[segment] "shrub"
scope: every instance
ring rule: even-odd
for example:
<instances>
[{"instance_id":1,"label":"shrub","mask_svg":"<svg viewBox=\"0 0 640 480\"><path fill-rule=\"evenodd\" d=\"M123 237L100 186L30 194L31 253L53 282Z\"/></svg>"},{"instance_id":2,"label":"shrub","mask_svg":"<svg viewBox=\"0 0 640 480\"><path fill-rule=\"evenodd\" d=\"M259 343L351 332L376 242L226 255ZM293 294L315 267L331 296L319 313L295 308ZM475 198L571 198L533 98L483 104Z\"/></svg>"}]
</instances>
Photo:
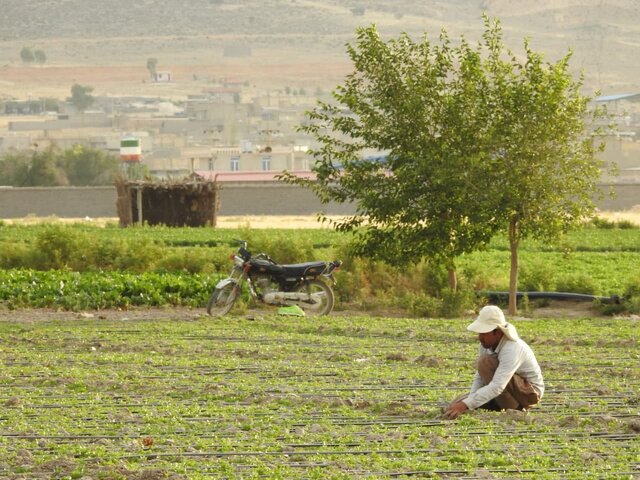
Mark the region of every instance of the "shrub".
<instances>
[{"instance_id":1,"label":"shrub","mask_svg":"<svg viewBox=\"0 0 640 480\"><path fill-rule=\"evenodd\" d=\"M640 298L640 275L632 281L626 286L624 293L624 298Z\"/></svg>"},{"instance_id":2,"label":"shrub","mask_svg":"<svg viewBox=\"0 0 640 480\"><path fill-rule=\"evenodd\" d=\"M314 259L315 252L312 244L309 239L301 238L292 238L289 234L266 231L258 231L252 230L247 227L242 229L240 234L242 239L248 241L248 249L252 254L265 253L277 262L281 264L286 264L310 261Z\"/></svg>"},{"instance_id":3,"label":"shrub","mask_svg":"<svg viewBox=\"0 0 640 480\"><path fill-rule=\"evenodd\" d=\"M566 292L586 294L595 295L598 289L596 284L592 277L584 274L568 274L557 279L556 286L556 290L560 292Z\"/></svg>"},{"instance_id":4,"label":"shrub","mask_svg":"<svg viewBox=\"0 0 640 480\"><path fill-rule=\"evenodd\" d=\"M76 246L77 249L70 262L70 268L75 271L96 270L110 270L115 268L116 260L127 251L128 247L127 242L99 238L92 236L86 236L83 242L79 242Z\"/></svg>"},{"instance_id":5,"label":"shrub","mask_svg":"<svg viewBox=\"0 0 640 480\"><path fill-rule=\"evenodd\" d=\"M56 225L52 225L47 227L37 235L35 242L35 247L43 264L37 266L39 270L58 269L67 269L73 255L77 252L81 237L76 231Z\"/></svg>"},{"instance_id":6,"label":"shrub","mask_svg":"<svg viewBox=\"0 0 640 480\"><path fill-rule=\"evenodd\" d=\"M616 226L621 229L633 229L638 228L638 226L632 222L628 220L619 220L616 222Z\"/></svg>"},{"instance_id":7,"label":"shrub","mask_svg":"<svg viewBox=\"0 0 640 480\"><path fill-rule=\"evenodd\" d=\"M120 256L114 259L114 267L119 270L123 270L137 272L143 272L150 269L162 256L164 251L162 246L155 243L147 239L134 243L127 243L125 249L121 252Z\"/></svg>"},{"instance_id":8,"label":"shrub","mask_svg":"<svg viewBox=\"0 0 640 480\"><path fill-rule=\"evenodd\" d=\"M628 283L624 291L622 299L619 303L606 303L596 302L596 306L601 313L607 315L612 315L625 313L636 314L640 314L640 276L639 276Z\"/></svg>"},{"instance_id":9,"label":"shrub","mask_svg":"<svg viewBox=\"0 0 640 480\"><path fill-rule=\"evenodd\" d=\"M596 228L605 229L612 229L616 226L615 222L599 217L594 217L591 221L591 222Z\"/></svg>"},{"instance_id":10,"label":"shrub","mask_svg":"<svg viewBox=\"0 0 640 480\"><path fill-rule=\"evenodd\" d=\"M420 317L433 318L452 318L464 315L466 311L474 308L476 304L476 298L474 293L469 290L461 290L454 292L450 290L445 290L440 297L432 296L426 293L409 293L404 296L400 306L407 310L412 315Z\"/></svg>"},{"instance_id":11,"label":"shrub","mask_svg":"<svg viewBox=\"0 0 640 480\"><path fill-rule=\"evenodd\" d=\"M524 264L520 267L519 282L520 290L529 291L547 291L555 289L554 274L553 270L547 263L537 262L539 263Z\"/></svg>"},{"instance_id":12,"label":"shrub","mask_svg":"<svg viewBox=\"0 0 640 480\"><path fill-rule=\"evenodd\" d=\"M443 300L423 293L410 293L405 296L402 306L408 310L411 315L429 318L437 318L440 314L443 304Z\"/></svg>"},{"instance_id":13,"label":"shrub","mask_svg":"<svg viewBox=\"0 0 640 480\"><path fill-rule=\"evenodd\" d=\"M464 289L460 289L457 291L446 290L442 292L442 305L439 313L441 317L448 318L452 318L462 316L466 311L474 308L476 303L476 298L474 292Z\"/></svg>"},{"instance_id":14,"label":"shrub","mask_svg":"<svg viewBox=\"0 0 640 480\"><path fill-rule=\"evenodd\" d=\"M0 268L5 269L19 268L24 266L29 255L30 248L25 243L5 242L0 242Z\"/></svg>"},{"instance_id":15,"label":"shrub","mask_svg":"<svg viewBox=\"0 0 640 480\"><path fill-rule=\"evenodd\" d=\"M219 253L209 248L200 248L184 249L178 248L171 251L158 260L155 265L155 269L160 271L177 272L182 271L192 273L212 273L221 271L225 272L231 268L231 264L226 254L223 259Z\"/></svg>"}]
</instances>

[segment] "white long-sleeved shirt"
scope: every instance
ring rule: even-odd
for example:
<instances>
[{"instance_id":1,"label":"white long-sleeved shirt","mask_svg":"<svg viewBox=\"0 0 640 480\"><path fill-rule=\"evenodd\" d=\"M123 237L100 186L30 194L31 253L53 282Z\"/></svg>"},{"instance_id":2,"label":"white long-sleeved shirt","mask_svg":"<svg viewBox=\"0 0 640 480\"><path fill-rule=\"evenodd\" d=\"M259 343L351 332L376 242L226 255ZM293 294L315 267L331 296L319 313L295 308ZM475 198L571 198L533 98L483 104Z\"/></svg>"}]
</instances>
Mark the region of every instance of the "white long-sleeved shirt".
<instances>
[{"instance_id":1,"label":"white long-sleeved shirt","mask_svg":"<svg viewBox=\"0 0 640 480\"><path fill-rule=\"evenodd\" d=\"M541 399L544 393L544 383L540 367L531 348L521 338L516 341L510 340L505 336L501 340L495 351L479 346L479 355L492 355L497 356L498 366L491 382L486 386L476 371L469 396L463 401L469 409L475 409L488 402L502 393L513 376L517 374L529 382Z\"/></svg>"}]
</instances>

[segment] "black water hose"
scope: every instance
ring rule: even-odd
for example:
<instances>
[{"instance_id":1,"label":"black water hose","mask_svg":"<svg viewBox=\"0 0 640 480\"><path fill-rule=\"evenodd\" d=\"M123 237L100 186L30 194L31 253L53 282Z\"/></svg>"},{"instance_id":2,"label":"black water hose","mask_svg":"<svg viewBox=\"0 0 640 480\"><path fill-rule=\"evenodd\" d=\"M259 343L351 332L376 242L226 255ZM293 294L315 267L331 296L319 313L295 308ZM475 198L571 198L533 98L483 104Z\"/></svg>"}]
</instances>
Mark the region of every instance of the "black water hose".
<instances>
[{"instance_id":1,"label":"black water hose","mask_svg":"<svg viewBox=\"0 0 640 480\"><path fill-rule=\"evenodd\" d=\"M516 298L519 300L526 296L529 300L538 299L563 300L582 301L593 301L597 300L605 304L621 304L622 298L617 295L608 296L598 296L578 293L558 292L546 292L530 291L528 292L516 292ZM510 293L506 291L477 291L477 295L488 298L491 301L507 301Z\"/></svg>"}]
</instances>

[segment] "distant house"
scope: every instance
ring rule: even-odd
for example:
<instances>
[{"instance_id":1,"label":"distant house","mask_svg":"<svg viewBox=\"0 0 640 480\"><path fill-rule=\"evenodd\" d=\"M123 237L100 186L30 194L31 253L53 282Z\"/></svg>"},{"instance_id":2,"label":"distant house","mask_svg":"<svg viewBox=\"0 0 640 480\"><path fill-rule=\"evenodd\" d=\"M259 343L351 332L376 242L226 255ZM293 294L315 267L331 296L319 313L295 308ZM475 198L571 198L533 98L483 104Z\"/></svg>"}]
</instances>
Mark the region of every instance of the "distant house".
<instances>
[{"instance_id":1,"label":"distant house","mask_svg":"<svg viewBox=\"0 0 640 480\"><path fill-rule=\"evenodd\" d=\"M164 83L171 82L172 80L171 72L162 72L158 71L153 74L153 81L157 83Z\"/></svg>"},{"instance_id":2,"label":"distant house","mask_svg":"<svg viewBox=\"0 0 640 480\"><path fill-rule=\"evenodd\" d=\"M250 57L252 54L252 50L251 46L244 44L232 44L224 46L223 51L223 55L226 57Z\"/></svg>"}]
</instances>

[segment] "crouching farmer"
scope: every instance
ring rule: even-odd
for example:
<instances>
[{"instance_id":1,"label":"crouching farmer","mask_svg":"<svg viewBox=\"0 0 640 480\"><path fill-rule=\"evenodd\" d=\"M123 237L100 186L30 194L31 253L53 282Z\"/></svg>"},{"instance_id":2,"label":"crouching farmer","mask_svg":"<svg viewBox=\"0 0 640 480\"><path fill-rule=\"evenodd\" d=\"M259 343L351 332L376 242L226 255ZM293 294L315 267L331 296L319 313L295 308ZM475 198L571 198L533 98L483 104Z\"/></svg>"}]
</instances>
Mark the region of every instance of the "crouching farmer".
<instances>
[{"instance_id":1,"label":"crouching farmer","mask_svg":"<svg viewBox=\"0 0 640 480\"><path fill-rule=\"evenodd\" d=\"M486 306L480 312L476 320L468 326L468 330L477 333L480 344L477 366L470 393L456 399L447 407L444 414L446 418L455 419L468 410L480 408L492 410L514 409L525 410L538 403L544 394L544 383L540 367L531 348L519 337L514 326L507 322L501 309L496 306Z\"/></svg>"}]
</instances>

